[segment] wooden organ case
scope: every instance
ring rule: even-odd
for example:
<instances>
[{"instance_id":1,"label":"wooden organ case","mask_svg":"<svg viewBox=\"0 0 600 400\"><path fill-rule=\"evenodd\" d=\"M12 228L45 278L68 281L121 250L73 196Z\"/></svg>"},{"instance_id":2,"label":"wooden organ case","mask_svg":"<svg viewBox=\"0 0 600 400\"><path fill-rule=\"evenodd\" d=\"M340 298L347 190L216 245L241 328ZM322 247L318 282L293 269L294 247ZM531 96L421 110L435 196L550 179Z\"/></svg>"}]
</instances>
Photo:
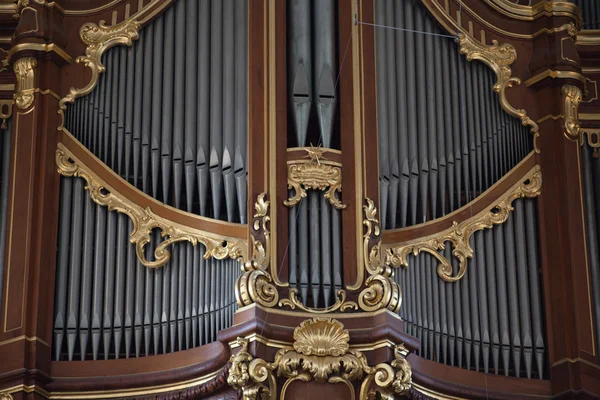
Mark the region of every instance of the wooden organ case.
<instances>
[{"instance_id":1,"label":"wooden organ case","mask_svg":"<svg viewBox=\"0 0 600 400\"><path fill-rule=\"evenodd\" d=\"M0 400L43 399L522 399L600 398L600 217L598 148L600 144L600 8L591 0L563 1L529 0L0 0Z\"/></svg>"}]
</instances>

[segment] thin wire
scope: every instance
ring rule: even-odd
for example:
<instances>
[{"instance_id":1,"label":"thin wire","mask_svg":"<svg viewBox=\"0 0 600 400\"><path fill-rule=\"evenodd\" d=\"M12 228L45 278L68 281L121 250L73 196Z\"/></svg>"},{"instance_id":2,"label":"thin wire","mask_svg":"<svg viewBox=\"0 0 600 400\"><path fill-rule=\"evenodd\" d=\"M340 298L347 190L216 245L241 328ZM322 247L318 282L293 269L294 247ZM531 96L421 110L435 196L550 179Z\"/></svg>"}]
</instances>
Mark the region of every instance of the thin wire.
<instances>
[{"instance_id":1,"label":"thin wire","mask_svg":"<svg viewBox=\"0 0 600 400\"><path fill-rule=\"evenodd\" d=\"M388 29L403 31L415 33L428 35L442 37L452 38L456 38L456 36L454 35L441 34L429 32L415 30L384 25L380 24L370 23L359 21L357 21L357 24L365 25L370 26L381 28Z\"/></svg>"}]
</instances>

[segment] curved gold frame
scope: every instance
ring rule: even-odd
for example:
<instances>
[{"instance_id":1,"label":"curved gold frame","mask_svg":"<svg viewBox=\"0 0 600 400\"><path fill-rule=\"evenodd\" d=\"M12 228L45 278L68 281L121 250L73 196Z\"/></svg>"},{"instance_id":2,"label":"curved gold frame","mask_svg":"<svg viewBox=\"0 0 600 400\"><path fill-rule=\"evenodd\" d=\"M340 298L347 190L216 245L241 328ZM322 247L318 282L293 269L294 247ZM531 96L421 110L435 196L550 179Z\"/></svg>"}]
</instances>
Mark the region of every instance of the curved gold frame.
<instances>
[{"instance_id":1,"label":"curved gold frame","mask_svg":"<svg viewBox=\"0 0 600 400\"><path fill-rule=\"evenodd\" d=\"M201 242L206 248L204 259L212 258L220 259L229 258L246 260L247 243L246 239L225 236L215 232L208 232L177 223L155 213L150 206L144 208L122 194L85 164L71 151L63 144L59 142L56 154L56 162L59 173L66 177L82 177L87 183L85 188L93 201L100 205L127 215L133 223L133 230L130 235L130 241L135 244L137 257L143 265L149 268L160 268L170 260L171 255L168 247L175 242L188 241L195 246ZM151 242L151 233L153 229L159 229L164 240L154 251L155 261L146 260L144 247ZM135 190L130 184L123 181L130 189Z\"/></svg>"},{"instance_id":2,"label":"curved gold frame","mask_svg":"<svg viewBox=\"0 0 600 400\"><path fill-rule=\"evenodd\" d=\"M170 4L174 1L172 0L151 0L151 2L129 18L124 21L113 26L107 26L105 21L100 21L98 24L90 22L83 24L80 29L80 36L83 42L87 45L86 50L86 55L77 57L76 62L82 63L91 70L91 79L85 87L81 88L77 88L71 87L68 94L59 101L59 108L60 122L58 130L64 129L64 122L65 112L68 104L74 103L75 99L89 94L97 85L100 74L106 70L105 66L101 63L101 58L105 51L117 45L126 45L131 46L134 40L139 39L139 31L142 26Z\"/></svg>"},{"instance_id":3,"label":"curved gold frame","mask_svg":"<svg viewBox=\"0 0 600 400\"><path fill-rule=\"evenodd\" d=\"M540 195L542 184L542 176L540 168L537 164L522 178L520 182L514 185L487 208L472 217L460 222L454 221L452 227L430 236L422 237L399 244L387 244L383 246L384 256L386 264L393 267L408 267L407 257L411 252L415 256L422 252L428 253L435 257L440 263L437 268L437 272L441 279L447 282L455 282L461 279L466 272L468 259L473 257L473 250L470 246L470 238L477 231L491 228L496 225L506 222L510 214L514 210L512 203L519 198L532 198ZM451 242L453 247L452 255L459 260L459 272L453 276L453 270L451 262L437 251L445 249L446 242Z\"/></svg>"},{"instance_id":4,"label":"curved gold frame","mask_svg":"<svg viewBox=\"0 0 600 400\"><path fill-rule=\"evenodd\" d=\"M485 2L504 15L514 19L528 21L532 21L544 16L564 16L576 19L579 25L582 26L582 17L580 9L573 3L565 1L560 1L540 2L532 6L522 5L511 2L507 0L485 0Z\"/></svg>"}]
</instances>

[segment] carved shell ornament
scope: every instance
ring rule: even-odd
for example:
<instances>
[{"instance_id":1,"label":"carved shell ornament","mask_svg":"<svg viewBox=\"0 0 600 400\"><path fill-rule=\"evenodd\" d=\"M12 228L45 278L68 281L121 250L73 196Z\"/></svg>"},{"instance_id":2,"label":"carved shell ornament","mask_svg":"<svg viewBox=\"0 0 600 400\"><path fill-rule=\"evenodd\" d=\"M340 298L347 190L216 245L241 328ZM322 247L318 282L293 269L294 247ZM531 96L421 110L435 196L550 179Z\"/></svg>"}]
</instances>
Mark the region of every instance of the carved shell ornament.
<instances>
[{"instance_id":1,"label":"carved shell ornament","mask_svg":"<svg viewBox=\"0 0 600 400\"><path fill-rule=\"evenodd\" d=\"M275 399L278 393L276 377L286 378L280 392L281 398L285 398L286 390L293 381L307 382L311 381L346 384L352 398L356 398L355 383L360 383L359 399L363 400L380 398L391 399L396 395L406 395L412 386L412 376L411 367L406 358L408 351L402 343L394 347L394 358L389 364L381 363L373 367L369 366L366 356L361 351L350 349L349 345L350 335L341 322L334 319L317 317L303 321L294 331L293 349L283 348L276 353L274 362L270 363L260 358L253 358L248 349L249 340L238 337L237 344L242 348L231 359L228 382L231 386L242 391L243 398L249 400L269 398Z\"/></svg>"}]
</instances>

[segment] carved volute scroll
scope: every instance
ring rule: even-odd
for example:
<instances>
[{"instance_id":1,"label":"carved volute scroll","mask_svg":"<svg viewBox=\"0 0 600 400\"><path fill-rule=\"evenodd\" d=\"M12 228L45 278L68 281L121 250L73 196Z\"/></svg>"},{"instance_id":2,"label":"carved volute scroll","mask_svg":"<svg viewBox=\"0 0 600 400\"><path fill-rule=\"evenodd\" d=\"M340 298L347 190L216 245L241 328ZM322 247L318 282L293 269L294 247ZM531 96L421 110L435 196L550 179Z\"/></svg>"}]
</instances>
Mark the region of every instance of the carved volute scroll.
<instances>
[{"instance_id":1,"label":"carved volute scroll","mask_svg":"<svg viewBox=\"0 0 600 400\"><path fill-rule=\"evenodd\" d=\"M15 103L19 109L28 109L33 103L34 99L35 71L37 64L37 60L32 57L24 57L14 61L14 71L17 78L16 92L14 96Z\"/></svg>"}]
</instances>

